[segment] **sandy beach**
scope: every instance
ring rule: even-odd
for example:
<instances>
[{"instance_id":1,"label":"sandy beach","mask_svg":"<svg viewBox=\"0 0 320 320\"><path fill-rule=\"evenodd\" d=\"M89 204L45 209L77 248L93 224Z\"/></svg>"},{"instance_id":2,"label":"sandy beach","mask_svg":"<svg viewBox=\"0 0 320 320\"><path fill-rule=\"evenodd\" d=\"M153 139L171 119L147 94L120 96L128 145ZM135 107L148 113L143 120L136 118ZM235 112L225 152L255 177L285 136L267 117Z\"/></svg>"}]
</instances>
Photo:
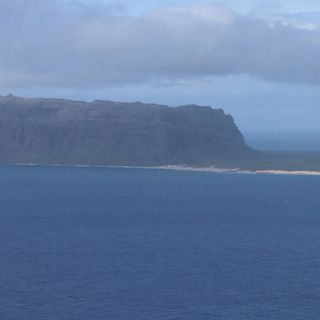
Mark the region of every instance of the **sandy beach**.
<instances>
[{"instance_id":1,"label":"sandy beach","mask_svg":"<svg viewBox=\"0 0 320 320\"><path fill-rule=\"evenodd\" d=\"M218 168L213 166L209 167L194 167L179 165L166 165L168 166L154 167L155 168L159 169L176 170L197 171L202 172L223 173L246 174L261 174L284 175L311 175L316 176L320 175L320 171L313 171L303 170L299 171L281 170L246 170L238 168Z\"/></svg>"},{"instance_id":2,"label":"sandy beach","mask_svg":"<svg viewBox=\"0 0 320 320\"><path fill-rule=\"evenodd\" d=\"M215 173L238 174L251 174L260 175L264 174L277 175L301 175L316 176L320 176L320 171L298 170L278 170L274 169L258 170L248 170L237 168L221 168L213 166L205 167L194 167L186 165L174 165L152 166L124 166L102 165L66 164L45 164L21 163L11 164L17 166L33 166L56 167L66 167L89 168L112 168L135 169L163 170L187 171L204 172Z\"/></svg>"}]
</instances>

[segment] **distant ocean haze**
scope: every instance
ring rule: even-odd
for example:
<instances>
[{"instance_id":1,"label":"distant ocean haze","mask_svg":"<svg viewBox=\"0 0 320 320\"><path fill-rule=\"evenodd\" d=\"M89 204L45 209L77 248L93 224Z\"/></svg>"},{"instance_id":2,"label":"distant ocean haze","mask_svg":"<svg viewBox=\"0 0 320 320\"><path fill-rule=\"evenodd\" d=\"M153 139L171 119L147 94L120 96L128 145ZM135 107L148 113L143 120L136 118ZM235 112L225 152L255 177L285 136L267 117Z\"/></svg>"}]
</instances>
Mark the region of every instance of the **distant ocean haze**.
<instances>
[{"instance_id":1,"label":"distant ocean haze","mask_svg":"<svg viewBox=\"0 0 320 320\"><path fill-rule=\"evenodd\" d=\"M243 130L244 135L247 143L250 147L260 150L272 150L295 151L320 151L320 131L295 131L265 130L261 131L255 130Z\"/></svg>"}]
</instances>

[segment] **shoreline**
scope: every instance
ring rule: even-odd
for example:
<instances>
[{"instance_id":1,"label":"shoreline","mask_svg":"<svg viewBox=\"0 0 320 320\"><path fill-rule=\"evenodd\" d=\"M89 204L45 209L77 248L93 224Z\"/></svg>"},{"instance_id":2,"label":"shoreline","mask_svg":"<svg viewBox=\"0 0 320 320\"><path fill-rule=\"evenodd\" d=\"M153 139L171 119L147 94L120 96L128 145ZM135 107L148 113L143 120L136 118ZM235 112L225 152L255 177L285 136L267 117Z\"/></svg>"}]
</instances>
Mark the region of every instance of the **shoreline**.
<instances>
[{"instance_id":1,"label":"shoreline","mask_svg":"<svg viewBox=\"0 0 320 320\"><path fill-rule=\"evenodd\" d=\"M24 163L16 163L14 164L6 164L9 166L24 166L57 167L66 167L89 168L102 168L137 169L160 170L189 171L198 172L216 173L223 174L239 174L262 175L282 175L305 176L320 176L320 171L306 170L291 170L269 169L263 169L255 170L235 168L221 168L213 166L207 167L195 167L184 165L174 165L152 166L126 166L104 165L98 165L64 164L46 164Z\"/></svg>"},{"instance_id":2,"label":"shoreline","mask_svg":"<svg viewBox=\"0 0 320 320\"><path fill-rule=\"evenodd\" d=\"M237 168L229 168L207 167L193 167L178 165L170 165L168 166L155 167L155 168L182 171L190 171L207 172L218 173L241 174L251 174L260 175L264 174L273 175L299 175L320 176L320 171L302 170L279 170L275 169L255 170L249 170Z\"/></svg>"}]
</instances>

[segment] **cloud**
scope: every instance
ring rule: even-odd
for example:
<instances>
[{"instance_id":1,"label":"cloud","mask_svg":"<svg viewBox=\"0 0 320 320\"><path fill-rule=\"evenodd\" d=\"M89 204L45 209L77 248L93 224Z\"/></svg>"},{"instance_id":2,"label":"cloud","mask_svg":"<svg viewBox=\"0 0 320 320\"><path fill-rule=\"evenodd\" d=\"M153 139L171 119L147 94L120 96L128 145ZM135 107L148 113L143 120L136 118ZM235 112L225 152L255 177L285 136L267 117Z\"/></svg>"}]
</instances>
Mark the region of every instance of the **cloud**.
<instances>
[{"instance_id":1,"label":"cloud","mask_svg":"<svg viewBox=\"0 0 320 320\"><path fill-rule=\"evenodd\" d=\"M231 75L248 75L273 82L319 84L320 80L320 31L318 27L308 30L276 21L270 22L248 15L239 15L220 5L189 5L168 7L140 15L132 16L120 5L115 2L106 4L101 1L88 1L72 0L66 1L48 0L20 0L0 0L0 85L7 87L44 86L79 88L146 82L177 81L182 79L203 78L208 76Z\"/></svg>"}]
</instances>

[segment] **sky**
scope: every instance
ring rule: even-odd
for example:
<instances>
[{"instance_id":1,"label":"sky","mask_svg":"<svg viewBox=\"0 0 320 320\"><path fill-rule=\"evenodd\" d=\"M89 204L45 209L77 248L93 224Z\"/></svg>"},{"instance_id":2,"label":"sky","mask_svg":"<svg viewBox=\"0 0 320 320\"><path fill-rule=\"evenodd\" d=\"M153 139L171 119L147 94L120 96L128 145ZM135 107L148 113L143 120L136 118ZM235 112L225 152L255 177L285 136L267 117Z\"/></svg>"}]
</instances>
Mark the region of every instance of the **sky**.
<instances>
[{"instance_id":1,"label":"sky","mask_svg":"<svg viewBox=\"0 0 320 320\"><path fill-rule=\"evenodd\" d=\"M217 1L187 0L118 0L0 0L0 77L1 93L32 97L60 97L86 100L101 99L121 101L139 101L175 105L194 103L222 108L233 115L240 129L249 133L258 131L289 132L314 132L320 135L319 119L320 115L320 1L226 0Z\"/></svg>"}]
</instances>

